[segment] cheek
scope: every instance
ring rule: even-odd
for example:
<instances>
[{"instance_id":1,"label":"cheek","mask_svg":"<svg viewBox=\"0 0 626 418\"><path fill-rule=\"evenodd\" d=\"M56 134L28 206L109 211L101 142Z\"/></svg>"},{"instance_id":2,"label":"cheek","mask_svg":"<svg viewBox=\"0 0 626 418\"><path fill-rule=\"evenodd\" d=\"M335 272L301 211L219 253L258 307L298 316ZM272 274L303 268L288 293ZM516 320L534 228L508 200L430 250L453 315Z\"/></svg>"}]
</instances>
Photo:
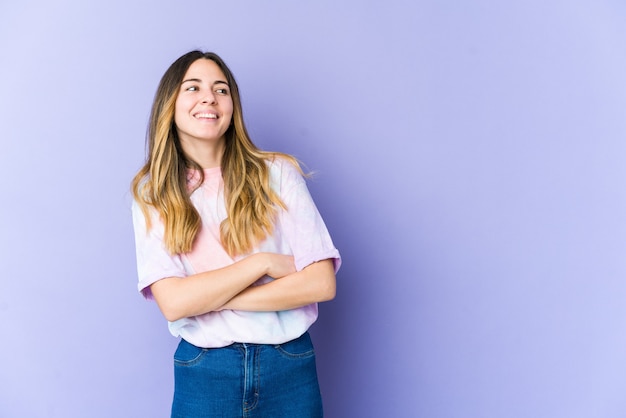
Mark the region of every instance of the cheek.
<instances>
[{"instance_id":1,"label":"cheek","mask_svg":"<svg viewBox=\"0 0 626 418\"><path fill-rule=\"evenodd\" d=\"M177 123L182 119L180 118L184 115L184 111L182 105L182 104L177 101L175 105L174 114L174 122Z\"/></svg>"},{"instance_id":2,"label":"cheek","mask_svg":"<svg viewBox=\"0 0 626 418\"><path fill-rule=\"evenodd\" d=\"M223 110L225 117L227 114L227 116L229 120L229 124L232 120L233 110L234 109L232 101L229 101L223 104Z\"/></svg>"},{"instance_id":3,"label":"cheek","mask_svg":"<svg viewBox=\"0 0 626 418\"><path fill-rule=\"evenodd\" d=\"M232 101L230 101L229 104L229 112L232 118L232 116L234 110L234 106Z\"/></svg>"}]
</instances>

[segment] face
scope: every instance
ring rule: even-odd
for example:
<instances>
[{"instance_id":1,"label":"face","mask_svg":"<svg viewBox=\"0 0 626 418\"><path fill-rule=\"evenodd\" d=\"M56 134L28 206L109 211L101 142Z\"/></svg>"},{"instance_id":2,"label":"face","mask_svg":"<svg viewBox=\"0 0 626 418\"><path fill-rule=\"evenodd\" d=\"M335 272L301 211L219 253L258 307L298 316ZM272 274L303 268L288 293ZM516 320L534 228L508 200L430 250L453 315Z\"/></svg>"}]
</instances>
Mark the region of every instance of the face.
<instances>
[{"instance_id":1,"label":"face","mask_svg":"<svg viewBox=\"0 0 626 418\"><path fill-rule=\"evenodd\" d=\"M230 89L225 76L216 63L207 59L199 59L191 64L184 77L176 100L174 119L182 147L187 152L197 149L199 145L204 144L212 146L222 145L224 141L224 135L230 124L233 112L233 102L230 93Z\"/></svg>"}]
</instances>

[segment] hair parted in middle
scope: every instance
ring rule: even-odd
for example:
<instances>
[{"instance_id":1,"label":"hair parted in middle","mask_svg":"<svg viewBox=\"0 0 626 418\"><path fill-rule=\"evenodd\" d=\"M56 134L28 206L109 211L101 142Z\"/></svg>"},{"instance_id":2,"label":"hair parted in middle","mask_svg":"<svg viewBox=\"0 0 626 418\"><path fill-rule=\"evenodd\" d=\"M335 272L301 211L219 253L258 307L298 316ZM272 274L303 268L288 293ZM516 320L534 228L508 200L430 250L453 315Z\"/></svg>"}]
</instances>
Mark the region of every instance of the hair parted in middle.
<instances>
[{"instance_id":1,"label":"hair parted in middle","mask_svg":"<svg viewBox=\"0 0 626 418\"><path fill-rule=\"evenodd\" d=\"M240 96L237 84L231 71L217 54L195 50L181 56L170 66L161 79L153 102L147 134L147 160L132 181L132 191L146 218L147 228L151 228L149 207L155 208L164 225L164 242L169 252L175 254L190 252L201 225L200 215L191 202L190 195L204 181L203 168L183 151L174 121L175 105L183 78L192 63L199 59L207 59L216 63L223 73L229 86L233 103L233 113L231 123L225 134L225 149L221 162L227 217L220 225L221 244L231 256L247 253L273 231L275 215L278 208L287 209L281 199L270 187L268 162L277 157L285 158L300 169L298 162L292 155L262 151L251 141L244 123ZM190 190L188 184L188 170L195 170L201 177Z\"/></svg>"}]
</instances>

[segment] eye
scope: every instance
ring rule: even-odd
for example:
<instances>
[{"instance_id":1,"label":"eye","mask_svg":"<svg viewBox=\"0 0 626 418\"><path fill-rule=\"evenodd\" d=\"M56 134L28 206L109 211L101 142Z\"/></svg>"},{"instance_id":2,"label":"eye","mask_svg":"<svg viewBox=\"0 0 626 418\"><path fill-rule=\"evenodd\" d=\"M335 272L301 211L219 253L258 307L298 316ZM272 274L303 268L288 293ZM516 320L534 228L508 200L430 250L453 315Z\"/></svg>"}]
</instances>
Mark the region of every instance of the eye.
<instances>
[{"instance_id":1,"label":"eye","mask_svg":"<svg viewBox=\"0 0 626 418\"><path fill-rule=\"evenodd\" d=\"M224 95L228 95L228 89L224 88L220 88L215 90L217 94Z\"/></svg>"},{"instance_id":2,"label":"eye","mask_svg":"<svg viewBox=\"0 0 626 418\"><path fill-rule=\"evenodd\" d=\"M198 87L196 86L190 86L186 88L186 91L198 91Z\"/></svg>"}]
</instances>

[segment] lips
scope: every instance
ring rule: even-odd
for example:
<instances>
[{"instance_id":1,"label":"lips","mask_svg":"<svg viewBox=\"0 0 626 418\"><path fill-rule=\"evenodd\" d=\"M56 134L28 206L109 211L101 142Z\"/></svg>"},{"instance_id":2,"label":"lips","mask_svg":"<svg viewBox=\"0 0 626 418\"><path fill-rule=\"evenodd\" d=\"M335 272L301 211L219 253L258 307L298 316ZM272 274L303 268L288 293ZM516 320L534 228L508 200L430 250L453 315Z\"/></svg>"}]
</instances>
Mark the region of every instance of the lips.
<instances>
[{"instance_id":1,"label":"lips","mask_svg":"<svg viewBox=\"0 0 626 418\"><path fill-rule=\"evenodd\" d=\"M218 115L216 113L212 112L199 112L192 115L197 119L208 119L213 120L218 119Z\"/></svg>"}]
</instances>

